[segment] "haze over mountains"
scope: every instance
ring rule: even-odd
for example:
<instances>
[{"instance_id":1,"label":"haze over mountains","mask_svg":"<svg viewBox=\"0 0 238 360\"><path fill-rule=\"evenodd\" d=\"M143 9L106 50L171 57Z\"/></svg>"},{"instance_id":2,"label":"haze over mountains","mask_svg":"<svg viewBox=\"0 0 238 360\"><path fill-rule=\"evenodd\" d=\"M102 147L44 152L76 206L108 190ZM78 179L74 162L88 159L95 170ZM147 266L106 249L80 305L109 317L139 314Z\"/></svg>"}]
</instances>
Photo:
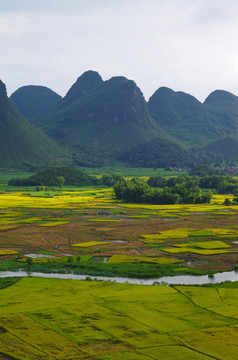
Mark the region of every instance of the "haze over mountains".
<instances>
[{"instance_id":1,"label":"haze over mountains","mask_svg":"<svg viewBox=\"0 0 238 360\"><path fill-rule=\"evenodd\" d=\"M191 166L199 162L207 160L213 162L238 162L238 156L231 150L238 147L238 97L226 91L217 90L208 96L204 103L199 102L196 98L183 92L176 92L165 87L159 88L151 97L147 104L141 91L133 81L123 77L114 77L104 82L96 71L87 71L77 79L66 95L62 98L51 90L45 87L27 86L18 89L10 98L21 113L31 121L33 125L24 120L35 132L35 125L52 139L52 149L57 145L58 149L67 148L72 155L74 164L88 166L98 166L112 163L117 160L137 166L163 167L170 166ZM17 124L21 126L23 117Z\"/></svg>"}]
</instances>

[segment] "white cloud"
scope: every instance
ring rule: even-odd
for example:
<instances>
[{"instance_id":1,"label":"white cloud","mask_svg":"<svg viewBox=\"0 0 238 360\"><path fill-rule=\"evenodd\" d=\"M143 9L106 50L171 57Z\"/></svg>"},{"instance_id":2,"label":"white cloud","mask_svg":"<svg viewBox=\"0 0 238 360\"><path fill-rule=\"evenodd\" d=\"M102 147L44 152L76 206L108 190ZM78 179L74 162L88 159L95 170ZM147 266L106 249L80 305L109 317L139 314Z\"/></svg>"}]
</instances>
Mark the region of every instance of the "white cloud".
<instances>
[{"instance_id":1,"label":"white cloud","mask_svg":"<svg viewBox=\"0 0 238 360\"><path fill-rule=\"evenodd\" d=\"M0 61L1 75L9 90L9 94L20 86L28 84L39 84L47 86L64 95L80 74L89 69L98 71L104 79L121 74L136 81L147 98L160 86L167 86L174 89L188 92L202 100L213 90L220 87L238 95L238 53L235 42L238 32L237 16L238 12L238 3L234 0L153 0L46 0L14 0L8 1L0 0L0 33L1 55Z\"/></svg>"}]
</instances>

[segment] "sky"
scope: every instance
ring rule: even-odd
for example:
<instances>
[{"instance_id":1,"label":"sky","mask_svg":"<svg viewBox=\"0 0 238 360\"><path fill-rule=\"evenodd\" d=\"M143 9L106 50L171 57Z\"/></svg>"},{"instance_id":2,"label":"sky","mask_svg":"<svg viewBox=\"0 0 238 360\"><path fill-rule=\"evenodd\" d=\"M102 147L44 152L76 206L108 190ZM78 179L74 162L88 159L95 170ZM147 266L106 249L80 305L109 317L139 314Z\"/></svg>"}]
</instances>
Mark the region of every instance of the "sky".
<instances>
[{"instance_id":1,"label":"sky","mask_svg":"<svg viewBox=\"0 0 238 360\"><path fill-rule=\"evenodd\" d=\"M213 90L220 89L229 91L238 96L238 0L62 0L0 0L0 79L6 84L9 95L23 85L40 85L49 87L63 97L80 75L88 70L98 71L105 81L114 76L124 76L135 81L147 99L162 85L177 91L183 91L192 95L202 102Z\"/></svg>"}]
</instances>

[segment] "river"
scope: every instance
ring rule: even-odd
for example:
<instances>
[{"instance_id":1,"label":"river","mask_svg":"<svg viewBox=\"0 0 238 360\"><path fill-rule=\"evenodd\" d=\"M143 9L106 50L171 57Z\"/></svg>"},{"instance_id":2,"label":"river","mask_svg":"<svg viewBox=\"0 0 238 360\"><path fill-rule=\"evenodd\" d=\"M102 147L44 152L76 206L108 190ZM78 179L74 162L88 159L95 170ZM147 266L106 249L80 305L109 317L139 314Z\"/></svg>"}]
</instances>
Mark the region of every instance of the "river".
<instances>
[{"instance_id":1,"label":"river","mask_svg":"<svg viewBox=\"0 0 238 360\"><path fill-rule=\"evenodd\" d=\"M98 280L103 281L107 281L119 283L124 283L144 285L164 284L173 285L195 285L214 284L218 284L227 281L232 281L230 282L238 281L238 272L233 271L227 272L216 273L212 278L207 275L190 275L168 276L158 278L148 279L129 278L121 277L106 277L102 276L80 275L74 274L44 273L40 273L36 272L28 273L24 271L4 271L0 273L0 278L13 277L35 277L54 278L65 279L82 280L86 280L89 278L94 281Z\"/></svg>"}]
</instances>

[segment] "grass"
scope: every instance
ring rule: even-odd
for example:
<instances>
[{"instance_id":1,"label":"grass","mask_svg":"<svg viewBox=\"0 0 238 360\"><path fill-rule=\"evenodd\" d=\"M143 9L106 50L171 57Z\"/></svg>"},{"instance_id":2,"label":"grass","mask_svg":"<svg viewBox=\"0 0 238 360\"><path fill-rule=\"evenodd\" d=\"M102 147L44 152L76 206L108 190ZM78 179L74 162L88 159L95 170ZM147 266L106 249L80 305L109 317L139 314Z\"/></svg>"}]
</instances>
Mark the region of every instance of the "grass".
<instances>
[{"instance_id":1,"label":"grass","mask_svg":"<svg viewBox=\"0 0 238 360\"><path fill-rule=\"evenodd\" d=\"M164 176L176 176L181 175L181 172L171 171L167 171L163 168L154 169L152 168L142 168L126 166L122 164L119 163L114 166L107 166L95 168L84 167L80 167L80 170L84 171L89 174L101 176L103 174L111 175L115 174L127 177L133 177L137 176L142 177L148 177L157 175L159 173Z\"/></svg>"},{"instance_id":2,"label":"grass","mask_svg":"<svg viewBox=\"0 0 238 360\"><path fill-rule=\"evenodd\" d=\"M238 297L237 287L229 287L215 286L207 288L192 286L149 286L86 281L34 278L23 278L23 279L0 291L0 352L17 359L33 360L38 359L99 359L103 360L154 359L168 360L172 358L181 359L207 360L213 358L226 360L230 359L235 360L237 356L238 321L237 317ZM231 296L231 290L234 305L227 307L227 301Z\"/></svg>"},{"instance_id":3,"label":"grass","mask_svg":"<svg viewBox=\"0 0 238 360\"><path fill-rule=\"evenodd\" d=\"M123 262L130 263L141 263L145 262L146 263L165 264L173 264L183 262L180 260L172 259L160 257L139 257L123 255L113 255L108 261L108 263L112 264L113 263L125 263Z\"/></svg>"}]
</instances>

